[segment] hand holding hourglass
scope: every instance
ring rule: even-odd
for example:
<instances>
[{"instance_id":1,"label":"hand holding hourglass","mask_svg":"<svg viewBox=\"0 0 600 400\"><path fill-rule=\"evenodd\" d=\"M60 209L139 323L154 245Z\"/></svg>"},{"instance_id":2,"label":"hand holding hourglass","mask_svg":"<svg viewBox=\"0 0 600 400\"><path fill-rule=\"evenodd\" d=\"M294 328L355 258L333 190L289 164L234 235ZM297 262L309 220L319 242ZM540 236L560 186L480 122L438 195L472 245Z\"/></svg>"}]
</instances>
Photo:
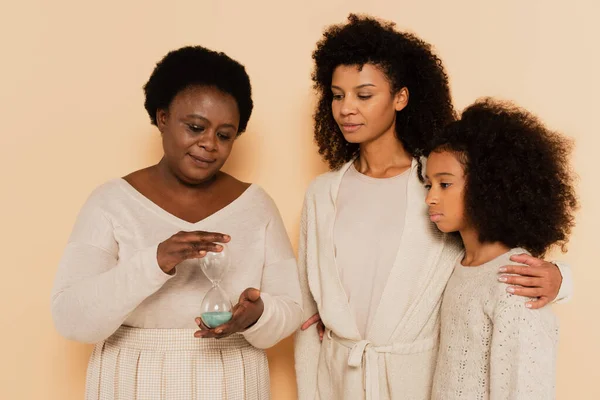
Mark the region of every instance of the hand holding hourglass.
<instances>
[{"instance_id":1,"label":"hand holding hourglass","mask_svg":"<svg viewBox=\"0 0 600 400\"><path fill-rule=\"evenodd\" d=\"M212 287L205 296L201 305L201 316L195 319L201 330L195 333L195 337L204 338L221 338L237 332L243 331L255 323L263 313L264 306L258 289L248 288L241 294L238 304L232 307L227 295L219 285L221 281L226 274L230 264L230 257L227 245L221 244L222 250L218 252L208 252L205 257L200 260L201 267L205 275L212 282Z\"/></svg>"},{"instance_id":2,"label":"hand holding hourglass","mask_svg":"<svg viewBox=\"0 0 600 400\"><path fill-rule=\"evenodd\" d=\"M176 266L187 259L197 259L205 257L208 252L219 252L222 248L222 244L230 241L230 236L219 233L199 231L185 232L182 231L177 233L158 245L157 256L157 261L161 269L166 273L171 275L175 273Z\"/></svg>"}]
</instances>

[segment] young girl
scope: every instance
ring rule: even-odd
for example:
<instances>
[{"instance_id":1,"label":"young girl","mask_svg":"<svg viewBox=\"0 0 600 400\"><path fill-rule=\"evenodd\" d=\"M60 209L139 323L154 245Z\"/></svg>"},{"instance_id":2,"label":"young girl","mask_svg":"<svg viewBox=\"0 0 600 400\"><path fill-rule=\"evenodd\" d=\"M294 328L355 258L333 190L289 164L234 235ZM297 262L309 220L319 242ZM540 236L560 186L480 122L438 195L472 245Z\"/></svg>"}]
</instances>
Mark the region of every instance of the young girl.
<instances>
[{"instance_id":1,"label":"young girl","mask_svg":"<svg viewBox=\"0 0 600 400\"><path fill-rule=\"evenodd\" d=\"M424 186L419 179L423 152L434 137L455 118L446 72L431 46L412 34L397 31L391 23L351 14L347 23L327 28L313 55L315 62L313 80L319 99L315 115L315 137L320 152L332 170L316 178L307 190L302 216L298 259L305 323L296 338L296 366L299 400L376 399L430 399L438 351L439 313L442 295L457 258L462 251L459 241L438 231L427 217ZM511 276L507 283L520 285L515 294L543 298L535 303L534 308L556 298L562 279L557 266L529 256L516 260L530 264L528 274L546 274L545 279ZM496 283L500 291L509 288L503 283ZM517 222L514 229L522 229L522 224Z\"/></svg>"},{"instance_id":2,"label":"young girl","mask_svg":"<svg viewBox=\"0 0 600 400\"><path fill-rule=\"evenodd\" d=\"M568 158L571 146L567 140L544 127L541 122L530 114L511 105L487 99L475 103L465 110L460 120L451 124L435 142L426 167L427 202L430 218L442 232L458 232L464 245L464 254L459 257L444 293L441 311L441 333L439 354L434 380L433 399L509 399L546 400L554 398L556 352L558 335L558 323L550 308L534 310L523 307L524 299L506 292L497 282L506 280L505 276L498 277L498 268L508 263L511 256L525 252L540 258L554 244L564 249L574 222L573 214L577 204Z\"/></svg>"}]
</instances>

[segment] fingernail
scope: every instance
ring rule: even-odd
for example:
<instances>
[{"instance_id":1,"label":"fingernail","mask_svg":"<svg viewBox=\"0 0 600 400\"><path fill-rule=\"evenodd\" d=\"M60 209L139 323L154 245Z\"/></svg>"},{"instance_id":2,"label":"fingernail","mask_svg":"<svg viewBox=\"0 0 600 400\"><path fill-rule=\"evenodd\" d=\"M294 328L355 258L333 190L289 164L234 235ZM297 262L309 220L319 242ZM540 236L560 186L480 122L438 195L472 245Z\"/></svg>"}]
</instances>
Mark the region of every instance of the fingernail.
<instances>
[{"instance_id":1,"label":"fingernail","mask_svg":"<svg viewBox=\"0 0 600 400\"><path fill-rule=\"evenodd\" d=\"M215 331L216 334L220 334L224 331L222 329L218 329L216 330Z\"/></svg>"},{"instance_id":2,"label":"fingernail","mask_svg":"<svg viewBox=\"0 0 600 400\"><path fill-rule=\"evenodd\" d=\"M526 307L528 308L532 308L532 304L528 303L526 303Z\"/></svg>"},{"instance_id":3,"label":"fingernail","mask_svg":"<svg viewBox=\"0 0 600 400\"><path fill-rule=\"evenodd\" d=\"M225 235L224 238L226 240L230 240L231 237L229 235Z\"/></svg>"},{"instance_id":4,"label":"fingernail","mask_svg":"<svg viewBox=\"0 0 600 400\"><path fill-rule=\"evenodd\" d=\"M198 338L201 337L200 333L196 332L195 334L194 332L194 337Z\"/></svg>"},{"instance_id":5,"label":"fingernail","mask_svg":"<svg viewBox=\"0 0 600 400\"><path fill-rule=\"evenodd\" d=\"M196 318L195 321L197 325L199 325L201 321L200 318Z\"/></svg>"},{"instance_id":6,"label":"fingernail","mask_svg":"<svg viewBox=\"0 0 600 400\"><path fill-rule=\"evenodd\" d=\"M507 277L503 276L501 276L497 279L501 282L507 282Z\"/></svg>"},{"instance_id":7,"label":"fingernail","mask_svg":"<svg viewBox=\"0 0 600 400\"><path fill-rule=\"evenodd\" d=\"M499 270L499 272L505 272L507 271L506 267L500 267Z\"/></svg>"},{"instance_id":8,"label":"fingernail","mask_svg":"<svg viewBox=\"0 0 600 400\"><path fill-rule=\"evenodd\" d=\"M206 251L202 251L204 250L200 251L199 252L200 257L201 256L205 256L206 255Z\"/></svg>"},{"instance_id":9,"label":"fingernail","mask_svg":"<svg viewBox=\"0 0 600 400\"><path fill-rule=\"evenodd\" d=\"M216 247L218 251L221 251L223 248L223 246L219 245L216 246Z\"/></svg>"},{"instance_id":10,"label":"fingernail","mask_svg":"<svg viewBox=\"0 0 600 400\"><path fill-rule=\"evenodd\" d=\"M508 291L506 292L513 293L515 292L515 289L512 287L508 287L506 290Z\"/></svg>"}]
</instances>

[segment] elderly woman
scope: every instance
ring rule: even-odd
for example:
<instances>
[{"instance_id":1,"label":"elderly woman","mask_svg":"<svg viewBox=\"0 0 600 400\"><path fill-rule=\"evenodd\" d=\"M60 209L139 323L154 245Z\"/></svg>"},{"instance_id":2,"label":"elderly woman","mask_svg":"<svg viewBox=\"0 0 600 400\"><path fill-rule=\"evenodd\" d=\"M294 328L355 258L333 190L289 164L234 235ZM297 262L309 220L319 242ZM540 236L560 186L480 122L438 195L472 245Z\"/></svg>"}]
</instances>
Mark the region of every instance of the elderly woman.
<instances>
[{"instance_id":1,"label":"elderly woman","mask_svg":"<svg viewBox=\"0 0 600 400\"><path fill-rule=\"evenodd\" d=\"M197 46L181 48L168 54L158 63L145 87L145 106L151 121L161 132L164 155L157 164L103 184L93 192L81 210L59 266L52 295L52 313L57 330L68 339L96 344L88 367L86 399L269 399L269 371L264 349L272 346L295 331L302 321L301 298L294 255L280 215L272 199L257 185L242 182L221 171L238 136L245 131L253 107L250 82L244 67L224 54ZM232 321L212 329L207 328L199 318L201 301L211 285L200 269L198 260L210 252L221 252L223 243L228 243L232 264L220 285L234 304Z\"/></svg>"}]
</instances>

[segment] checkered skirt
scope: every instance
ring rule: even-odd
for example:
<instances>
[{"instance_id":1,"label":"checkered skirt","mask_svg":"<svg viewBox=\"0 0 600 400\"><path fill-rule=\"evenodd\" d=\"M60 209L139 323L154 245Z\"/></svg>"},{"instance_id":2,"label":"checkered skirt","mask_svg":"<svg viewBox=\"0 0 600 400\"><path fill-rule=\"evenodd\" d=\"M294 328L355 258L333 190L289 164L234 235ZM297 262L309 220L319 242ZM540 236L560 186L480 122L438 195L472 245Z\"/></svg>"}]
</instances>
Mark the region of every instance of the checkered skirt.
<instances>
[{"instance_id":1,"label":"checkered skirt","mask_svg":"<svg viewBox=\"0 0 600 400\"><path fill-rule=\"evenodd\" d=\"M86 390L86 400L187 400L204 399L250 400L270 398L269 369L265 352L252 346L239 333L223 339L199 339L193 337L194 329L142 329L122 326L109 338L95 346L88 366Z\"/></svg>"}]
</instances>

